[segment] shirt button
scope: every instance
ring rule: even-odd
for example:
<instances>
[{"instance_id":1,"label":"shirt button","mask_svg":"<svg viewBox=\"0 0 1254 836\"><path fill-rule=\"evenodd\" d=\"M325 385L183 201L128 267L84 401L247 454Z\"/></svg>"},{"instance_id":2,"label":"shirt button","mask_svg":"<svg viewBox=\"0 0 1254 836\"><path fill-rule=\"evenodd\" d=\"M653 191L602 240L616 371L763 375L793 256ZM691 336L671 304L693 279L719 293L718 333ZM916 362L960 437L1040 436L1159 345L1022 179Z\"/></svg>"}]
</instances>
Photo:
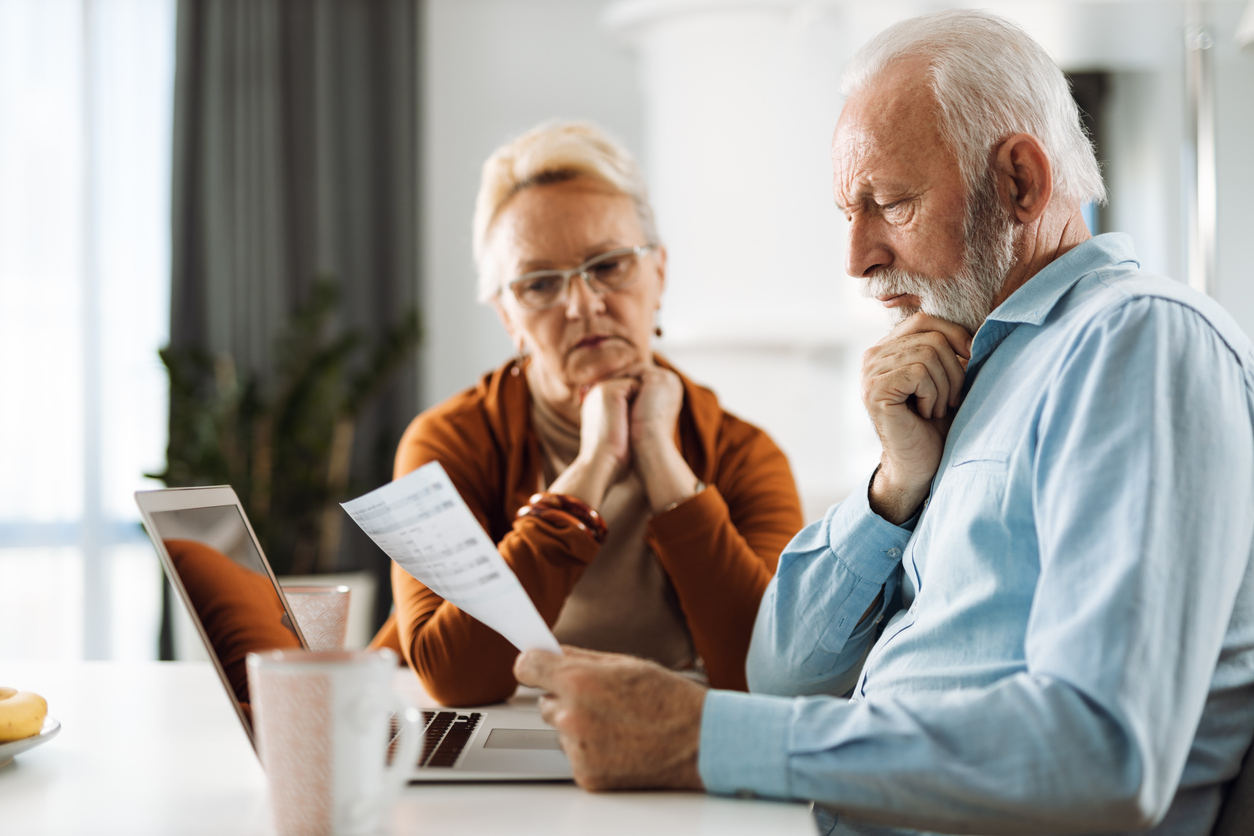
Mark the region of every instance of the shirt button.
<instances>
[{"instance_id":1,"label":"shirt button","mask_svg":"<svg viewBox=\"0 0 1254 836\"><path fill-rule=\"evenodd\" d=\"M901 549L897 548L891 548L887 553L890 558L899 558L902 553Z\"/></svg>"}]
</instances>

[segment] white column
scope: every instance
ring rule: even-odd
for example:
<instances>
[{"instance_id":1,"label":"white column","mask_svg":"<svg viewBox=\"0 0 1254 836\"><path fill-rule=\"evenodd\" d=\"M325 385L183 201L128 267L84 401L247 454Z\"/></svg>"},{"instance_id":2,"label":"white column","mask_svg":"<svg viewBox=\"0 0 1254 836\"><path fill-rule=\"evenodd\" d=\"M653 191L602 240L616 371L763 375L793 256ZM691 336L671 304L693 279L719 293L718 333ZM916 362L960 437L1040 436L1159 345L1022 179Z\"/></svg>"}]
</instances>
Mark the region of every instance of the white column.
<instances>
[{"instance_id":1,"label":"white column","mask_svg":"<svg viewBox=\"0 0 1254 836\"><path fill-rule=\"evenodd\" d=\"M658 348L694 378L714 388L727 408L766 429L789 455L810 519L843 495L878 459L878 447L853 385L861 352L884 331L885 318L844 273L845 221L834 207L831 189L830 139L840 107L838 76L854 44L845 33L869 29L842 7L789 0L741 2L734 0L634 0L611 5L605 21L637 50L644 98L645 160L661 235L669 254L668 284L661 320L666 334Z\"/></svg>"}]
</instances>

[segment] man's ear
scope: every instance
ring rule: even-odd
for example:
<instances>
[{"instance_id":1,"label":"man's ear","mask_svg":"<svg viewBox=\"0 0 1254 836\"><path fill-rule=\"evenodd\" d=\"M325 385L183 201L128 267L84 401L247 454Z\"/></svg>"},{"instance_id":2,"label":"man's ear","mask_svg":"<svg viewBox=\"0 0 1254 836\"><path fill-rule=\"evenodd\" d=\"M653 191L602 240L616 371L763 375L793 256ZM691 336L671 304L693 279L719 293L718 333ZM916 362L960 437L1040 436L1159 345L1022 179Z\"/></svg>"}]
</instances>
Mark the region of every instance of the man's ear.
<instances>
[{"instance_id":1,"label":"man's ear","mask_svg":"<svg viewBox=\"0 0 1254 836\"><path fill-rule=\"evenodd\" d=\"M1020 224L1029 225L1040 219L1052 198L1052 166L1041 142L1032 134L1020 133L1012 135L1001 142L996 152L994 163L997 174L999 196Z\"/></svg>"}]
</instances>

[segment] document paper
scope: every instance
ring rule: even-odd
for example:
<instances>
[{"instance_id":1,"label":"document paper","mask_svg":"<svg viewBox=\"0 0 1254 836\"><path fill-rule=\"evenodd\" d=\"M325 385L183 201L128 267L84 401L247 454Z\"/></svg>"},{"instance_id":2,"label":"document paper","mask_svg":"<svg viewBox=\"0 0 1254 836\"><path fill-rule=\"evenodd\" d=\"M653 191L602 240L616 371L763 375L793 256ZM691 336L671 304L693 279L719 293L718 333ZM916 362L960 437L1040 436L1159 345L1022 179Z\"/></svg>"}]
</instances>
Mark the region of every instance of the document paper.
<instances>
[{"instance_id":1,"label":"document paper","mask_svg":"<svg viewBox=\"0 0 1254 836\"><path fill-rule=\"evenodd\" d=\"M341 506L384 552L424 585L505 637L520 650L541 649L561 653L560 646L515 575L469 509L438 462L432 462L394 481Z\"/></svg>"}]
</instances>

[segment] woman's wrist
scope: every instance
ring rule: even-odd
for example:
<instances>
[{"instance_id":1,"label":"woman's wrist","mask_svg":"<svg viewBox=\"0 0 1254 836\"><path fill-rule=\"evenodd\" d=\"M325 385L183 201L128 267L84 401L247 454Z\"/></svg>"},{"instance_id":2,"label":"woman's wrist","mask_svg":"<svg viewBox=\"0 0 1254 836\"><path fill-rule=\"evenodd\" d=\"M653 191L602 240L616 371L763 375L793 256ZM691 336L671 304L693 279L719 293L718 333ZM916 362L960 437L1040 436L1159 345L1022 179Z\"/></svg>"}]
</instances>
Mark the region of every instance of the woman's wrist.
<instances>
[{"instance_id":1,"label":"woman's wrist","mask_svg":"<svg viewBox=\"0 0 1254 836\"><path fill-rule=\"evenodd\" d=\"M657 514L674 507L699 492L701 483L671 440L666 444L653 447L633 447L633 465L644 484L649 500L652 513Z\"/></svg>"},{"instance_id":2,"label":"woman's wrist","mask_svg":"<svg viewBox=\"0 0 1254 836\"><path fill-rule=\"evenodd\" d=\"M581 452L576 458L549 487L550 491L574 496L595 509L601 507L605 495L622 465L610 456L593 454L586 456Z\"/></svg>"},{"instance_id":3,"label":"woman's wrist","mask_svg":"<svg viewBox=\"0 0 1254 836\"><path fill-rule=\"evenodd\" d=\"M673 431L669 433L656 432L643 432L640 437L632 440L632 453L633 461L638 462L642 461L654 464L677 459L682 461L682 455L677 447Z\"/></svg>"}]
</instances>

